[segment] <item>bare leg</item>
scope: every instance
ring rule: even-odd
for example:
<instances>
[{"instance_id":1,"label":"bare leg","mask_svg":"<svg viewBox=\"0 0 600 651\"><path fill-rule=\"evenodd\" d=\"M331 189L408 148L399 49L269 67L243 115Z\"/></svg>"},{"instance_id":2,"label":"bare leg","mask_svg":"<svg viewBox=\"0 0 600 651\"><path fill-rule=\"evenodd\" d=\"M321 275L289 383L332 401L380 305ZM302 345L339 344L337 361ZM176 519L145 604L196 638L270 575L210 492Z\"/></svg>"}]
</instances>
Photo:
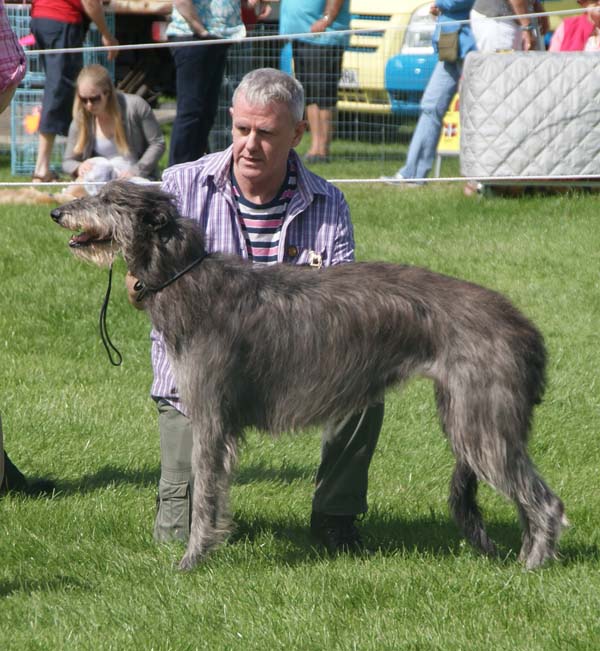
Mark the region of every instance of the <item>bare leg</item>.
<instances>
[{"instance_id":1,"label":"bare leg","mask_svg":"<svg viewBox=\"0 0 600 651\"><path fill-rule=\"evenodd\" d=\"M332 110L328 109L322 109L316 104L312 104L307 107L306 112L307 120L309 124L311 139L308 155L328 156L329 152L329 147L331 135Z\"/></svg>"},{"instance_id":2,"label":"bare leg","mask_svg":"<svg viewBox=\"0 0 600 651\"><path fill-rule=\"evenodd\" d=\"M17 84L10 86L0 93L0 113L2 113L8 106L19 84Z\"/></svg>"},{"instance_id":3,"label":"bare leg","mask_svg":"<svg viewBox=\"0 0 600 651\"><path fill-rule=\"evenodd\" d=\"M50 171L50 163L52 151L55 139L55 134L49 134L39 133L39 140L37 158L35 167L34 176L42 178L46 177Z\"/></svg>"}]
</instances>

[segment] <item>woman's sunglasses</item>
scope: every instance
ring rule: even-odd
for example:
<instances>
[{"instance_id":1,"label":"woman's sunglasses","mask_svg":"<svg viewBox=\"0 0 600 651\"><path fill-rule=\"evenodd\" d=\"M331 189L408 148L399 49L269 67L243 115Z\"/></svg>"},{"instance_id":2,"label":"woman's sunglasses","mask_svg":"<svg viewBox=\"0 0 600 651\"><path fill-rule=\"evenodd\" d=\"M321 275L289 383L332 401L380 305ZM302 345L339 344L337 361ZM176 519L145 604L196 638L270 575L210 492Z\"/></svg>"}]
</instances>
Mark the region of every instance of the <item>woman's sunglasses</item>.
<instances>
[{"instance_id":1,"label":"woman's sunglasses","mask_svg":"<svg viewBox=\"0 0 600 651\"><path fill-rule=\"evenodd\" d=\"M86 97L79 95L79 99L84 105L88 103L95 104L96 104L101 101L102 95L102 94Z\"/></svg>"}]
</instances>

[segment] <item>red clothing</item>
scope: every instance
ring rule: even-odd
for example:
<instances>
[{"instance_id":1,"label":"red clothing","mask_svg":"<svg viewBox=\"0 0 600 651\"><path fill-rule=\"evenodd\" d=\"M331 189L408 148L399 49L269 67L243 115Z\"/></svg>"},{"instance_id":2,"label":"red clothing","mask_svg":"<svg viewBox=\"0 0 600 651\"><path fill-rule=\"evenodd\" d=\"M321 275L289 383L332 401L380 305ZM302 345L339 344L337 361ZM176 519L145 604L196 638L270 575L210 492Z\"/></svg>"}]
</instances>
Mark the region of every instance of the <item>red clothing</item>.
<instances>
[{"instance_id":1,"label":"red clothing","mask_svg":"<svg viewBox=\"0 0 600 651\"><path fill-rule=\"evenodd\" d=\"M253 31L254 26L257 22L257 16L254 8L249 7L246 2L241 2L241 12L242 20L246 27L248 31Z\"/></svg>"},{"instance_id":2,"label":"red clothing","mask_svg":"<svg viewBox=\"0 0 600 651\"><path fill-rule=\"evenodd\" d=\"M81 0L32 0L31 17L49 19L59 21L65 23L81 23L85 14L83 8Z\"/></svg>"},{"instance_id":3,"label":"red clothing","mask_svg":"<svg viewBox=\"0 0 600 651\"><path fill-rule=\"evenodd\" d=\"M588 39L594 30L595 26L585 13L573 18L567 18L563 21L564 27L564 33L562 43L560 47L561 51L583 51Z\"/></svg>"}]
</instances>

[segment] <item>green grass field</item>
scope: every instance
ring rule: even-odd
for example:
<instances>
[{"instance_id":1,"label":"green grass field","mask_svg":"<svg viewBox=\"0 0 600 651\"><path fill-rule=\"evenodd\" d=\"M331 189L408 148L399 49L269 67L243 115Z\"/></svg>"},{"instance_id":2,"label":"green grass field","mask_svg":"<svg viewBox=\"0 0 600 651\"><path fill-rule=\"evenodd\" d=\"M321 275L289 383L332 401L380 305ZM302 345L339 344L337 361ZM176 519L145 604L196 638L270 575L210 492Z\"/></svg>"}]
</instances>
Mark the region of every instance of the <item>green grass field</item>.
<instances>
[{"instance_id":1,"label":"green grass field","mask_svg":"<svg viewBox=\"0 0 600 651\"><path fill-rule=\"evenodd\" d=\"M521 533L513 507L484 486L479 495L489 529L504 554L500 561L485 560L463 543L445 508L452 458L435 417L431 386L422 380L410 383L403 393L388 395L384 427L371 470L370 509L361 526L374 555L368 558L327 558L312 547L307 531L313 476L319 458L319 436L314 432L272 440L251 432L244 447L231 499L237 528L234 538L191 574L180 574L175 568L184 548L179 544L155 546L151 533L159 471L158 433L149 388L151 377L147 318L127 305L123 283L124 267L120 260L108 316L110 335L125 357L120 369L110 366L98 334L98 316L106 285L106 272L76 261L67 250L68 234L51 223L48 206L0 206L0 377L6 448L27 475L51 475L57 480L59 492L52 498L4 497L0 502L0 650L102 650L149 651L302 649L307 650L596 650L600 645L600 507L597 496L600 474L598 427L600 409L598 323L600 319L598 198L584 194L516 199L463 198L461 186L447 184L411 190L361 185L344 186L355 224L358 258L413 263L478 282L504 292L541 327L549 352L549 383L545 401L537 410L530 451L545 478L564 501L572 526L563 537L560 562L528 574L516 562ZM334 165L317 169L330 178L353 175L355 169ZM364 173L374 177L387 170L377 168Z\"/></svg>"}]
</instances>

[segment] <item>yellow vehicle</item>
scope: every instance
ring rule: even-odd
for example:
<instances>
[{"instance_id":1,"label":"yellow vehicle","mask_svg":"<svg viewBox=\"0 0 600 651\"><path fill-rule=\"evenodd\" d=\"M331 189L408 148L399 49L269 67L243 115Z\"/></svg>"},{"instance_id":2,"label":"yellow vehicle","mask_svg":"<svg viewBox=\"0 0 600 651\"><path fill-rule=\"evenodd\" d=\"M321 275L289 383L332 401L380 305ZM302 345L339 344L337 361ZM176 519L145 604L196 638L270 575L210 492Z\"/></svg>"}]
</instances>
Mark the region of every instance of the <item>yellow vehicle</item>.
<instances>
[{"instance_id":1,"label":"yellow vehicle","mask_svg":"<svg viewBox=\"0 0 600 651\"><path fill-rule=\"evenodd\" d=\"M338 110L381 114L397 113L417 114L421 96L437 60L432 44L435 20L429 13L430 1L423 4L423 0L351 0L351 28L362 31L352 35L349 47L344 55L342 77L339 85Z\"/></svg>"}]
</instances>

